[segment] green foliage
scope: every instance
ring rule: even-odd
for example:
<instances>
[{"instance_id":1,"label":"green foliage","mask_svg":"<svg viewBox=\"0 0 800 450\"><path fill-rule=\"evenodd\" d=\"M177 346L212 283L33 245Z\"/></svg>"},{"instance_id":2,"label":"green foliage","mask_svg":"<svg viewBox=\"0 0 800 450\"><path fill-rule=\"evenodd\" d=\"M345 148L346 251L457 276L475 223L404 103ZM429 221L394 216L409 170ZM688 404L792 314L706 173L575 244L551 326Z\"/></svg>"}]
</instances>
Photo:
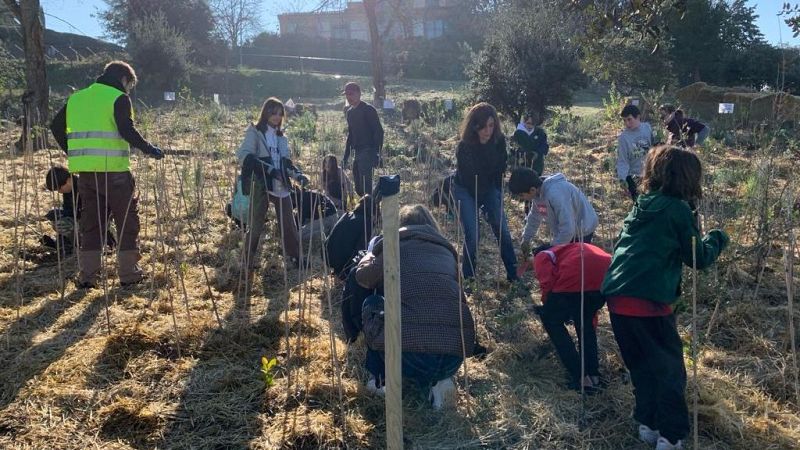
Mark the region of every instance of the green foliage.
<instances>
[{"instance_id":1,"label":"green foliage","mask_svg":"<svg viewBox=\"0 0 800 450\"><path fill-rule=\"evenodd\" d=\"M149 16L136 22L132 28L128 45L128 49L142 84L147 87L162 90L177 90L178 84L186 79L190 69L188 57L190 51L188 42L180 32L170 26L163 13Z\"/></svg>"},{"instance_id":2,"label":"green foliage","mask_svg":"<svg viewBox=\"0 0 800 450\"><path fill-rule=\"evenodd\" d=\"M664 86L668 88L676 85L676 80L673 74L672 62L668 57L668 44L659 44L657 39L650 37L643 39L624 37L618 38L607 37L587 42L583 49L582 65L588 74L598 81L610 82L623 89L629 95L647 88Z\"/></svg>"},{"instance_id":3,"label":"green foliage","mask_svg":"<svg viewBox=\"0 0 800 450\"><path fill-rule=\"evenodd\" d=\"M288 126L290 133L293 138L299 139L306 143L310 142L315 138L317 125L316 122L316 118L311 112L305 112L301 115L293 118Z\"/></svg>"},{"instance_id":4,"label":"green foliage","mask_svg":"<svg viewBox=\"0 0 800 450\"><path fill-rule=\"evenodd\" d=\"M18 88L24 86L24 71L23 60L14 58L3 46L0 46L0 92Z\"/></svg>"},{"instance_id":5,"label":"green foliage","mask_svg":"<svg viewBox=\"0 0 800 450\"><path fill-rule=\"evenodd\" d=\"M612 82L608 92L608 97L602 99L603 110L601 115L603 120L606 125L611 126L619 125L620 121L620 114L624 98L623 94L617 89L616 85Z\"/></svg>"},{"instance_id":6,"label":"green foliage","mask_svg":"<svg viewBox=\"0 0 800 450\"><path fill-rule=\"evenodd\" d=\"M261 371L263 375L264 379L265 388L269 389L274 383L274 370L277 364L277 359L275 358L270 359L262 356L261 361Z\"/></svg>"},{"instance_id":7,"label":"green foliage","mask_svg":"<svg viewBox=\"0 0 800 450\"><path fill-rule=\"evenodd\" d=\"M163 17L163 23L177 34L183 36L185 44L190 51L194 61L203 62L214 58L217 49L210 37L213 27L213 16L206 0L105 0L108 9L99 12L97 16L103 24L109 36L117 41L125 43L129 47L138 39L135 35L137 24L151 20L156 16Z\"/></svg>"},{"instance_id":8,"label":"green foliage","mask_svg":"<svg viewBox=\"0 0 800 450\"><path fill-rule=\"evenodd\" d=\"M584 142L597 134L600 127L600 121L597 116L581 117L560 109L552 110L551 116L546 123L546 129L551 143L557 144L561 143L576 144Z\"/></svg>"},{"instance_id":9,"label":"green foliage","mask_svg":"<svg viewBox=\"0 0 800 450\"><path fill-rule=\"evenodd\" d=\"M546 0L531 0L530 5L505 7L498 12L487 37L485 48L476 55L468 73L471 89L477 99L489 102L516 121L527 111L544 113L547 106L570 106L574 91L586 83L578 60L577 47L572 38L574 18L563 13Z\"/></svg>"}]
</instances>

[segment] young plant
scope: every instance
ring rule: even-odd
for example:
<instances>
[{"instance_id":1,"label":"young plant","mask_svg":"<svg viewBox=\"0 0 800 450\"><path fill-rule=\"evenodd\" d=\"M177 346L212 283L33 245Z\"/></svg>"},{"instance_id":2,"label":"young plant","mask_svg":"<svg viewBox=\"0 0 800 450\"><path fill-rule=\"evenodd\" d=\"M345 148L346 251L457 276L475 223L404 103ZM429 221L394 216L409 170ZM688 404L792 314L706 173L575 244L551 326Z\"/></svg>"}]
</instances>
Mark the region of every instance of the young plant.
<instances>
[{"instance_id":1,"label":"young plant","mask_svg":"<svg viewBox=\"0 0 800 450\"><path fill-rule=\"evenodd\" d=\"M267 357L262 356L261 361L261 371L264 377L265 388L269 389L274 383L274 369L277 364L277 359L275 358L268 359Z\"/></svg>"}]
</instances>

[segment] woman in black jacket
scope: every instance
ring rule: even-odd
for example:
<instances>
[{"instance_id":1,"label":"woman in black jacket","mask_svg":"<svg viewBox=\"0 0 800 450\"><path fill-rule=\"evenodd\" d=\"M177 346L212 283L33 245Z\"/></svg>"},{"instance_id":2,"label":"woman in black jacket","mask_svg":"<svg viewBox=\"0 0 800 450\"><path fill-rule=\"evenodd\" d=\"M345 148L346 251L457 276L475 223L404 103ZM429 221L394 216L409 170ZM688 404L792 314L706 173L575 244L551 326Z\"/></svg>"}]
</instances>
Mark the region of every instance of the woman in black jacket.
<instances>
[{"instance_id":1,"label":"woman in black jacket","mask_svg":"<svg viewBox=\"0 0 800 450\"><path fill-rule=\"evenodd\" d=\"M478 213L482 211L500 245L500 251L509 281L516 281L516 258L505 215L503 211L502 184L507 165L506 139L500 130L500 125L495 108L487 103L478 103L471 108L461 125L461 139L456 150L457 170L455 181L452 187L454 197L464 232L464 243L462 263L462 271L465 279L473 278L477 263L476 257L479 228L477 222Z\"/></svg>"}]
</instances>

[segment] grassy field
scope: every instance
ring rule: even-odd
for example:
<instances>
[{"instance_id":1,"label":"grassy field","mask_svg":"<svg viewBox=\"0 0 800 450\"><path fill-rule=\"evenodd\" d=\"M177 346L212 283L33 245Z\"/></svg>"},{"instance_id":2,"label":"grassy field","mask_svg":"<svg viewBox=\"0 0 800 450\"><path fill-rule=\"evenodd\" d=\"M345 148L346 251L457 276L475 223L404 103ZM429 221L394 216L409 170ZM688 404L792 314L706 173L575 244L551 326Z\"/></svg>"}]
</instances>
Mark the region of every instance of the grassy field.
<instances>
[{"instance_id":1,"label":"grassy field","mask_svg":"<svg viewBox=\"0 0 800 450\"><path fill-rule=\"evenodd\" d=\"M0 185L0 355L0 445L4 448L383 448L385 441L384 401L365 391L364 343L344 344L339 308L341 285L325 273L317 242L303 243L312 261L307 271L284 266L271 215L261 269L251 280L241 271L240 234L223 213L237 169L233 154L256 107L232 111L207 103L185 102L168 109L140 110L137 116L148 138L166 148L193 150L192 156L170 156L159 162L138 157L132 163L140 199L142 264L150 275L145 283L131 289L115 285L113 256L108 260L108 283L95 290L77 290L68 278L76 270L74 257L61 261L38 246L38 235L52 232L41 216L59 199L43 189L43 173L51 164L65 160L57 149L19 156L3 151ZM727 140L713 140L700 152L707 169L702 215L706 227L726 226L734 240L717 266L698 276L697 309L692 311L691 275L687 270L678 328L686 343L690 409L697 393L700 449L792 449L800 442L796 370L792 355L784 262L800 259L787 240L790 229L797 233L797 185L790 183L799 153L797 141L770 134L738 134ZM487 237L481 241L478 286L470 300L480 340L492 350L484 360L469 358L458 374L458 409L436 413L412 385L403 386L406 448L645 449L635 436L631 414L633 396L604 310L599 325L601 368L610 385L603 393L586 398L564 388L565 375L532 308L540 296L534 280L530 294L515 291L504 281L496 243ZM609 250L630 204L613 181L613 143L621 124L605 122L595 109L547 125L554 145L546 161L546 172L562 171L588 194L600 215L597 244ZM399 173L403 181L401 204L424 202L453 161L457 121L442 114L428 123L420 121L405 125L386 117L388 159L382 173ZM321 156L342 153L344 122L340 112L323 110L315 121L307 117L290 119L290 142L297 159L318 187ZM509 198L505 205L514 237L522 230L523 206ZM456 243L458 231L453 219L436 210L446 235ZM278 360L267 381L261 371L261 357ZM15 139L15 129L0 135L4 148ZM698 341L698 355L690 358L692 334ZM690 373L697 368L696 388Z\"/></svg>"}]
</instances>

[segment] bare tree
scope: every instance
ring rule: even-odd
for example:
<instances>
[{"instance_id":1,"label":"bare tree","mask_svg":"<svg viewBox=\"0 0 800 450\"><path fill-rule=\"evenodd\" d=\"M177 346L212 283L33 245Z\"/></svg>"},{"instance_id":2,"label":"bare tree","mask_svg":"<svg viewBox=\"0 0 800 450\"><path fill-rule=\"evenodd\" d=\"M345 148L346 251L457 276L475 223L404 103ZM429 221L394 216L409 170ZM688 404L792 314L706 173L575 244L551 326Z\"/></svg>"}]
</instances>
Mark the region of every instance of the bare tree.
<instances>
[{"instance_id":1,"label":"bare tree","mask_svg":"<svg viewBox=\"0 0 800 450\"><path fill-rule=\"evenodd\" d=\"M11 0L3 0L21 26L25 53L25 65L26 91L22 98L25 113L22 134L18 143L21 149L26 148L31 139L31 130L35 131L37 139L33 140L34 148L46 147L47 141L46 125L49 113L48 100L49 91L47 82L44 52L44 28L42 20L42 13L39 0L27 0L23 1Z\"/></svg>"},{"instance_id":2,"label":"bare tree","mask_svg":"<svg viewBox=\"0 0 800 450\"><path fill-rule=\"evenodd\" d=\"M214 16L216 33L233 49L241 46L247 38L258 32L261 26L259 18L262 11L262 0L213 0L209 2Z\"/></svg>"},{"instance_id":3,"label":"bare tree","mask_svg":"<svg viewBox=\"0 0 800 450\"><path fill-rule=\"evenodd\" d=\"M362 0L366 16L369 33L371 50L371 67L374 91L373 96L373 105L380 109L386 96L385 87L385 74L383 64L383 42L391 32L396 22L405 19L403 4L405 0ZM339 6L343 7L348 2L340 0L321 0L315 11L327 10ZM385 26L381 31L379 26L380 19L386 19ZM381 10L391 10L391 14L382 13ZM386 17L379 17L380 14Z\"/></svg>"}]
</instances>

